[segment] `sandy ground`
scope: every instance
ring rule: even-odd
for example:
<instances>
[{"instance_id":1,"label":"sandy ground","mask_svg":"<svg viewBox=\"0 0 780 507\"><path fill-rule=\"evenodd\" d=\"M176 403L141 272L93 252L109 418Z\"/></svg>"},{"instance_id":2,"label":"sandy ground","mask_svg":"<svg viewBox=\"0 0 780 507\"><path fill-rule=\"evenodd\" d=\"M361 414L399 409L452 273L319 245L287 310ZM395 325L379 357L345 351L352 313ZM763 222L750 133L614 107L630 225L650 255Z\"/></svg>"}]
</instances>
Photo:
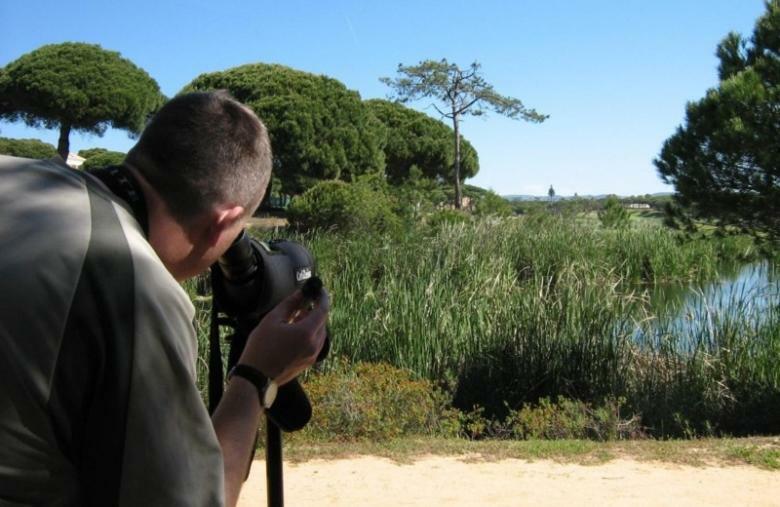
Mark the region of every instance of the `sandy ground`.
<instances>
[{"instance_id":1,"label":"sandy ground","mask_svg":"<svg viewBox=\"0 0 780 507\"><path fill-rule=\"evenodd\" d=\"M423 457L411 464L398 464L383 458L361 457L356 459L316 460L298 464L284 464L285 505L290 506L580 506L780 506L780 473L744 466L699 467L617 460L600 465L560 464L548 461L527 462L519 460L484 462L452 457ZM264 461L255 461L249 478L242 490L239 507L266 506Z\"/></svg>"}]
</instances>

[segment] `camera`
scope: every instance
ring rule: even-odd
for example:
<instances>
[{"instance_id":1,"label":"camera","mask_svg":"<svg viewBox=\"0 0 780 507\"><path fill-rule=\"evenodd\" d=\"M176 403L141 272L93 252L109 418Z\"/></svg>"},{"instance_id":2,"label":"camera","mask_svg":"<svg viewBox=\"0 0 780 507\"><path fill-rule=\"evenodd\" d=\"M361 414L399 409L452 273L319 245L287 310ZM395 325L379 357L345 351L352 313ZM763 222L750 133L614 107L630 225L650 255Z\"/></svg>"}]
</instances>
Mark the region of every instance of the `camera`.
<instances>
[{"instance_id":1,"label":"camera","mask_svg":"<svg viewBox=\"0 0 780 507\"><path fill-rule=\"evenodd\" d=\"M223 377L220 326L230 327L233 331L228 339L230 346L227 361L228 371L238 362L249 335L266 314L285 298L297 289L316 285L316 265L312 254L302 245L293 241L281 240L262 242L251 237L243 230L230 247L211 268L211 281L213 294L209 368L209 409L213 412L222 395ZM281 387L276 400L267 415L282 430L293 431L303 428L311 416L311 407L305 392L295 379ZM316 361L321 361L326 357L329 347L328 335Z\"/></svg>"}]
</instances>

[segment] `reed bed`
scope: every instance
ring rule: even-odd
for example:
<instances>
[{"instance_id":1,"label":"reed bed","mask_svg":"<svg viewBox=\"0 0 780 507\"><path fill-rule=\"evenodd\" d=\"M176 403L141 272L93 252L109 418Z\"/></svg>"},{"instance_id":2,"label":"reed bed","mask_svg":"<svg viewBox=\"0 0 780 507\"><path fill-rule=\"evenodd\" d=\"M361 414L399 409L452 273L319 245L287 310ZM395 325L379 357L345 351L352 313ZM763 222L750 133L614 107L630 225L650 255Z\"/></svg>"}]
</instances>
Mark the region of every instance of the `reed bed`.
<instances>
[{"instance_id":1,"label":"reed bed","mask_svg":"<svg viewBox=\"0 0 780 507\"><path fill-rule=\"evenodd\" d=\"M395 235L313 233L293 238L311 247L334 303L331 315L332 355L355 361L386 362L433 381L450 392L456 407L466 410L481 406L487 416L499 419L528 403L559 396L596 403L609 399L625 399L625 409L641 415L649 433L661 436L680 436L709 433L780 432L780 336L780 307L776 293L759 312L745 312L745 307L767 294L743 294L715 316L704 307L693 313L694 326L682 326L651 313L646 288L661 283L699 283L715 278L723 261L747 261L757 255L749 239L732 237L690 240L663 228L648 227L609 231L560 218L544 217L484 219L462 223L412 226Z\"/></svg>"}]
</instances>

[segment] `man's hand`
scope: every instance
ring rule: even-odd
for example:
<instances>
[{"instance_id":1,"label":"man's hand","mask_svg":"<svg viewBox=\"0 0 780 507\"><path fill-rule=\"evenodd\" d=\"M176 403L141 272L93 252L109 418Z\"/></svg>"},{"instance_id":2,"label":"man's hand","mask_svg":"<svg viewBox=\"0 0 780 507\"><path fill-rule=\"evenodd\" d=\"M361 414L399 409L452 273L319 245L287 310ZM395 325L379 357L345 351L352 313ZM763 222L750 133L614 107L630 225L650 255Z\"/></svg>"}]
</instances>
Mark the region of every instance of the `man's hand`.
<instances>
[{"instance_id":1,"label":"man's hand","mask_svg":"<svg viewBox=\"0 0 780 507\"><path fill-rule=\"evenodd\" d=\"M281 385L293 379L305 369L313 364L324 343L329 306L329 296L324 289L311 310L303 310L291 324L290 319L304 302L301 291L297 291L268 313L250 335L239 362L255 367ZM213 424L223 452L224 470L225 506L232 506L236 504L243 480L245 476L262 409L255 387L239 376L230 382L213 418Z\"/></svg>"},{"instance_id":2,"label":"man's hand","mask_svg":"<svg viewBox=\"0 0 780 507\"><path fill-rule=\"evenodd\" d=\"M314 308L310 310L303 310L293 323L288 322L305 301L299 289L277 305L272 311L268 313L250 335L239 362L255 367L278 384L282 385L298 376L301 372L313 364L324 343L326 332L326 325L330 303L327 291L323 289L318 300L314 301Z\"/></svg>"}]
</instances>

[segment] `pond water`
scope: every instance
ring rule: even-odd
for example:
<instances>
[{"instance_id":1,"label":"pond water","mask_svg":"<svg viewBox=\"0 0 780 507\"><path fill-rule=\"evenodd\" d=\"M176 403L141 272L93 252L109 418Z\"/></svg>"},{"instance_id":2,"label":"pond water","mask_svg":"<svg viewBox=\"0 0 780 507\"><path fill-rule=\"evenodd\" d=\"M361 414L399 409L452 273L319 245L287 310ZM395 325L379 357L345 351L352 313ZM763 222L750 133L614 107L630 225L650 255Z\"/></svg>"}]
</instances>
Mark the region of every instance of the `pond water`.
<instances>
[{"instance_id":1,"label":"pond water","mask_svg":"<svg viewBox=\"0 0 780 507\"><path fill-rule=\"evenodd\" d=\"M680 284L674 285L668 284L655 287L648 294L646 311L654 317L645 325L639 327L638 332L645 335L651 331L673 332L678 335L696 336L703 333L712 334L712 329L735 325L747 326L754 329L771 323L777 325L780 308L780 266L774 266L768 262L756 263L722 269L720 279L706 283L686 285Z\"/></svg>"}]
</instances>

